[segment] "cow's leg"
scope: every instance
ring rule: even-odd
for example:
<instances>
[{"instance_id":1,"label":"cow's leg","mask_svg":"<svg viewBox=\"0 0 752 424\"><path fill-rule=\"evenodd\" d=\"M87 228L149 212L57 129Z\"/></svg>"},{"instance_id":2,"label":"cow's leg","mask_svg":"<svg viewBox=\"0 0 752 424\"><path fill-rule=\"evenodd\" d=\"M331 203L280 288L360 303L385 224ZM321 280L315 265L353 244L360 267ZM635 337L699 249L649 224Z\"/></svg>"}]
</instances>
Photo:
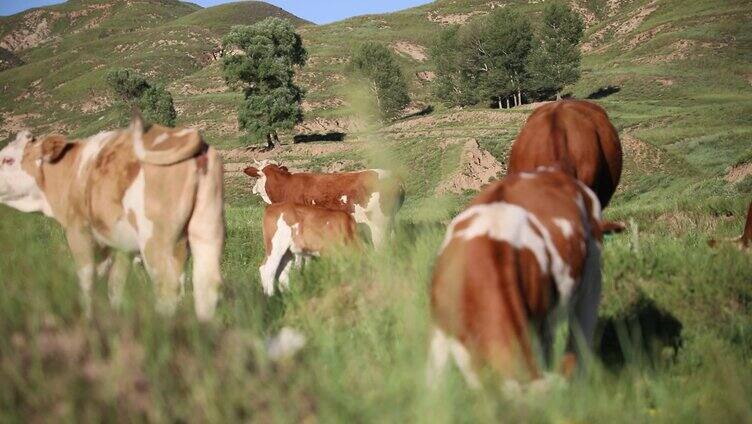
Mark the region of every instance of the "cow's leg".
<instances>
[{"instance_id":1,"label":"cow's leg","mask_svg":"<svg viewBox=\"0 0 752 424\"><path fill-rule=\"evenodd\" d=\"M220 267L224 238L223 220L211 224L206 228L200 228L193 227L193 219L188 231L188 237L193 259L193 286L195 311L199 320L207 320L212 318L214 314L219 295L219 289L222 283Z\"/></svg>"},{"instance_id":2,"label":"cow's leg","mask_svg":"<svg viewBox=\"0 0 752 424\"><path fill-rule=\"evenodd\" d=\"M569 334L567 346L567 355L564 366L571 369L574 364L570 364L574 358L579 365L583 363L584 356L590 353L597 321L597 313L600 301L602 286L601 263L601 250L597 243L591 237L588 241L588 251L582 277L581 284L571 309L569 323ZM573 359L571 353L575 354Z\"/></svg>"},{"instance_id":3,"label":"cow's leg","mask_svg":"<svg viewBox=\"0 0 752 424\"><path fill-rule=\"evenodd\" d=\"M125 282L126 281L132 260L130 255L124 252L114 251L111 256L112 260L112 265L109 271L108 280L108 289L110 302L113 307L120 307L122 304L123 291Z\"/></svg>"},{"instance_id":4,"label":"cow's leg","mask_svg":"<svg viewBox=\"0 0 752 424\"><path fill-rule=\"evenodd\" d=\"M434 328L428 356L427 373L427 385L432 388L435 388L438 384L443 374L450 355L449 340L443 331L438 328Z\"/></svg>"},{"instance_id":5,"label":"cow's leg","mask_svg":"<svg viewBox=\"0 0 752 424\"><path fill-rule=\"evenodd\" d=\"M294 255L289 249L283 256L281 260L277 270L278 274L277 278L280 284L280 291L284 291L289 289L289 275L290 271L294 265L297 265L299 260L297 258L298 255Z\"/></svg>"},{"instance_id":6,"label":"cow's leg","mask_svg":"<svg viewBox=\"0 0 752 424\"><path fill-rule=\"evenodd\" d=\"M548 317L544 318L538 325L538 332L543 360L546 367L551 367L553 358L553 346L554 342L553 333L553 323L554 319L553 317L556 311L550 312Z\"/></svg>"},{"instance_id":7,"label":"cow's leg","mask_svg":"<svg viewBox=\"0 0 752 424\"><path fill-rule=\"evenodd\" d=\"M195 203L188 227L188 238L193 259L193 272L194 306L198 320L208 320L213 317L219 297L220 288L222 284L222 278L220 266L225 237L225 229L223 191L223 172L221 159L215 149L209 148L206 154L206 172L199 176L198 186Z\"/></svg>"},{"instance_id":8,"label":"cow's leg","mask_svg":"<svg viewBox=\"0 0 752 424\"><path fill-rule=\"evenodd\" d=\"M154 237L158 239L147 243L143 256L147 271L155 284L156 288L156 305L158 312L168 315L172 315L176 309L179 298L180 281L187 257L187 241L185 237L181 237L176 241L170 243L167 239L159 242L159 237Z\"/></svg>"},{"instance_id":9,"label":"cow's leg","mask_svg":"<svg viewBox=\"0 0 752 424\"><path fill-rule=\"evenodd\" d=\"M274 284L276 279L281 276L284 270L284 266L292 259L290 250L293 244L292 233L291 228L281 220L271 240L271 249L268 253L264 263L259 267L262 289L267 296L272 296L274 293Z\"/></svg>"},{"instance_id":10,"label":"cow's leg","mask_svg":"<svg viewBox=\"0 0 752 424\"><path fill-rule=\"evenodd\" d=\"M480 382L473 368L471 355L464 345L454 338L449 338L450 345L450 351L457 367L459 368L468 386L473 389L477 389L481 387Z\"/></svg>"},{"instance_id":11,"label":"cow's leg","mask_svg":"<svg viewBox=\"0 0 752 424\"><path fill-rule=\"evenodd\" d=\"M445 368L450 354L469 387L475 389L480 388L480 382L472 366L472 361L469 351L458 340L445 334L441 329L435 327L433 337L430 348L427 374L429 387L435 387L439 380Z\"/></svg>"},{"instance_id":12,"label":"cow's leg","mask_svg":"<svg viewBox=\"0 0 752 424\"><path fill-rule=\"evenodd\" d=\"M77 271L77 274L81 291L81 301L84 312L87 318L91 318L91 292L96 276L96 244L90 233L82 228L73 227L66 230L66 236Z\"/></svg>"}]
</instances>

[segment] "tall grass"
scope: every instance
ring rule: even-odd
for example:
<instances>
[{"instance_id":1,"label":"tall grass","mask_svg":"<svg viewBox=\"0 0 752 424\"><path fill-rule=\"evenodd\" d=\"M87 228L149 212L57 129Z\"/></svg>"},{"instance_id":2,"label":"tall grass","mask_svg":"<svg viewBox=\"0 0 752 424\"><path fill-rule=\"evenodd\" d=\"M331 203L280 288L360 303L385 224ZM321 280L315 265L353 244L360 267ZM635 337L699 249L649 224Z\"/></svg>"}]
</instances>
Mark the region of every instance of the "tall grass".
<instances>
[{"instance_id":1,"label":"tall grass","mask_svg":"<svg viewBox=\"0 0 752 424\"><path fill-rule=\"evenodd\" d=\"M494 382L478 393L467 389L457 370L450 370L438 391L428 391L424 383L429 322L427 291L432 263L445 229L440 222L402 218L395 238L384 251L346 252L310 263L292 277L290 291L268 299L261 294L257 268L263 256L260 231L261 206L244 198L228 205L228 242L223 264L226 281L217 319L208 325L195 321L189 295L174 318L161 317L153 311L152 285L137 265L129 281L122 310L111 309L103 287L98 287L93 321L86 321L80 310L75 275L60 228L44 218L0 209L0 236L6 249L0 260L3 293L0 303L0 413L0 421L151 421L224 422L228 421L417 422L590 422L693 421L736 422L752 420L751 400L752 319L748 284L752 279L752 263L748 255L728 246L714 251L705 245L705 234L727 234L741 227L743 204L731 203L734 217L714 216L709 209L634 214L639 233L605 240L605 291L601 319L629 320L632 307L645 297L682 324L681 343L676 354L659 346L658 351L627 355L626 363L602 365L598 359L584 376L548 394L509 400ZM296 327L306 335L309 343L295 359L272 364L265 355L262 340L284 326ZM408 206L403 217L423 215ZM641 352L637 344L627 351Z\"/></svg>"}]
</instances>

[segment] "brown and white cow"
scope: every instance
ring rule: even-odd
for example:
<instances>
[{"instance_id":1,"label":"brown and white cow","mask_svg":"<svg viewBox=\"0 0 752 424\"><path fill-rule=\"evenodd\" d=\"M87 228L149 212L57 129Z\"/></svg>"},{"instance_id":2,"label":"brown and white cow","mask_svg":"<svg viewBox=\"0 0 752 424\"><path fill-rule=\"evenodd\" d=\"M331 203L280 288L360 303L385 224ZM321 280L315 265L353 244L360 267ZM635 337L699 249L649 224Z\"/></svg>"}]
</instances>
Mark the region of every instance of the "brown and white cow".
<instances>
[{"instance_id":1,"label":"brown and white cow","mask_svg":"<svg viewBox=\"0 0 752 424\"><path fill-rule=\"evenodd\" d=\"M388 171L376 169L353 172L331 173L291 173L287 168L268 161L264 161L254 166L248 167L243 171L251 177L257 179L253 188L254 193L260 195L267 204L271 204L288 201L298 204L316 206L349 213L357 223L364 224L369 227L373 244L377 247L383 244L384 239L390 230L395 216L404 199L404 189L400 180Z\"/></svg>"},{"instance_id":2,"label":"brown and white cow","mask_svg":"<svg viewBox=\"0 0 752 424\"><path fill-rule=\"evenodd\" d=\"M552 352L552 330L558 307L569 310L569 339L564 364L569 372L583 349L589 348L592 341L601 293L601 209L599 199L584 184L557 170L541 170L534 173L513 174L483 190L461 214L454 218L448 229L434 270L431 291L431 304L435 326L429 354L429 384L434 384L451 355L470 386L476 387L480 384L475 372L476 366L484 365L498 373L510 383L517 384L539 379L543 374L536 358L535 346L540 346L545 362L550 364Z\"/></svg>"},{"instance_id":3,"label":"brown and white cow","mask_svg":"<svg viewBox=\"0 0 752 424\"><path fill-rule=\"evenodd\" d=\"M141 116L136 114L128 129L100 133L87 139L72 141L55 134L37 139L25 130L0 152L0 202L25 212L41 212L57 221L63 226L77 269L85 312L90 315L90 291L97 277L107 275L111 300L116 306L120 302L124 283L134 254L139 254L156 285L159 310L168 314L174 310L184 279L184 269L189 249L194 259L193 278L196 314L202 320L213 316L221 282L220 261L224 240L222 161L217 152L205 144L195 129L173 129L155 125L145 130Z\"/></svg>"},{"instance_id":4,"label":"brown and white cow","mask_svg":"<svg viewBox=\"0 0 752 424\"><path fill-rule=\"evenodd\" d=\"M616 189L621 177L623 155L618 133L610 121L604 109L594 103L578 100L563 100L549 103L537 109L532 113L512 146L509 163L509 173L531 172L541 167L558 167L581 181L595 192L604 208L608 205ZM608 224L617 230L620 224Z\"/></svg>"},{"instance_id":5,"label":"brown and white cow","mask_svg":"<svg viewBox=\"0 0 752 424\"><path fill-rule=\"evenodd\" d=\"M265 247L265 260L259 268L262 286L265 294L269 296L274 295L274 280L279 280L281 290L289 287L289 272L293 263L299 266L309 257L319 255L339 246L356 245L356 224L351 216L346 212L326 209L314 206L301 205L290 202L270 204L265 210L263 218L263 232Z\"/></svg>"}]
</instances>

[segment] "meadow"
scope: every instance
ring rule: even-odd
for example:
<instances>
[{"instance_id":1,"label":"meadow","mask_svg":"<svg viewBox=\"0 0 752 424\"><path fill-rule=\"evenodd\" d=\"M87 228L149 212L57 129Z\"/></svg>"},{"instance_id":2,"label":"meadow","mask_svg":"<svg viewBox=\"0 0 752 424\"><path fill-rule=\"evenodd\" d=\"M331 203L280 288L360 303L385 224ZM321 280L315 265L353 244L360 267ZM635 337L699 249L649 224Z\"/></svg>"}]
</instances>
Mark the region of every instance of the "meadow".
<instances>
[{"instance_id":1,"label":"meadow","mask_svg":"<svg viewBox=\"0 0 752 424\"><path fill-rule=\"evenodd\" d=\"M463 145L471 138L504 165L511 143L531 109L492 111L479 108L447 109L431 100L429 85L412 80L413 97L436 107L432 114L387 125L353 129L342 142L308 143L322 152L303 154L295 146L283 145L276 158L316 171L344 162L344 169L376 166L394 169L405 178L407 193L394 238L384 250L341 254L317 260L293 276L290 291L267 299L262 293L257 270L262 258L260 199L250 194L250 181L236 170L248 161L237 129L227 130L239 94L214 90L219 73L217 63L202 67L184 61L180 48L196 55L222 32L226 9L198 20L187 5L173 12L153 11L159 23L133 34L121 31L135 19L126 9L104 28L115 35L86 44L89 53L74 60L45 44L21 56L29 65L0 72L2 112L39 114L25 124L47 130L58 123L75 135L89 135L118 123L118 111L108 108L82 115L79 102L102 95L104 67L135 63L172 85L181 125L197 125L225 157L227 242L223 262L225 282L215 321L203 325L195 319L190 288L174 318L155 313L152 285L141 266L133 266L122 310L111 309L104 284L97 286L92 321L83 316L74 268L60 227L49 219L0 208L0 422L229 422L530 422L553 423L618 422L752 422L752 256L730 244L709 248L707 240L739 236L752 192L752 176L730 181L731 171L752 161L752 69L752 34L746 29L750 4L740 1L625 1L621 16L608 13L605 0L580 1L599 18L586 32L593 49L583 57L583 78L568 90L577 98L596 97L618 127L625 151L625 174L605 217L629 222L628 232L604 240L604 292L595 352L583 376L546 394L509 399L490 375L483 391L468 390L457 369L450 369L438 391L426 390L425 370L429 331L428 288L433 262L447 223L475 193L437 194L437 187L460 167ZM307 118L342 119L362 115L361 95L332 75L342 75L342 39L351 45L362 39L424 43L437 27L424 18L426 14L460 15L487 7L484 1L442 2L389 15L357 18L321 27L305 26L301 30L314 59L303 75L311 102L343 97L343 106L310 110ZM307 344L294 358L274 363L267 356L263 341L287 325L306 335ZM188 35L205 41L176 48L131 49L127 55L110 54L119 45ZM400 60L407 74L431 70L431 61ZM657 8L628 33L619 26L652 5ZM16 101L22 93L49 92L47 110L33 97ZM58 63L70 63L35 89L32 84ZM540 4L514 2L531 14L540 10ZM178 94L184 83L208 92ZM559 353L565 333L556 333ZM199 25L217 30L201 34ZM594 95L614 85L609 95Z\"/></svg>"}]
</instances>

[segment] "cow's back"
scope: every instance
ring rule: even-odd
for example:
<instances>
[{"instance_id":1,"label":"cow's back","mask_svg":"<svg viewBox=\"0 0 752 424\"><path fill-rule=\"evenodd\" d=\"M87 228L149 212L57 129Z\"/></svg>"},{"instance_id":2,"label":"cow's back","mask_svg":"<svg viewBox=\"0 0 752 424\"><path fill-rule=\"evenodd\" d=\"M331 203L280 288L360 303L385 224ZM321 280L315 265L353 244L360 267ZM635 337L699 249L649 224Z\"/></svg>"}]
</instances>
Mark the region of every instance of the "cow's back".
<instances>
[{"instance_id":1,"label":"cow's back","mask_svg":"<svg viewBox=\"0 0 752 424\"><path fill-rule=\"evenodd\" d=\"M347 212L328 209L321 207L305 205L287 201L270 205L265 209L263 221L264 237L267 254L271 251L273 238L280 223L280 218L284 220L284 224L292 229L292 235L295 245L301 250L311 252L319 252L333 245L345 244L353 241L356 230L355 224L352 218Z\"/></svg>"},{"instance_id":2,"label":"cow's back","mask_svg":"<svg viewBox=\"0 0 752 424\"><path fill-rule=\"evenodd\" d=\"M381 181L377 172L369 170L365 171L334 173L293 173L290 178L281 183L279 187L270 187L270 196L273 202L292 202L297 204L315 206L333 210L342 211L350 213L354 212L356 205L366 206L375 192L385 189L393 191L390 187L391 181ZM268 184L274 184L271 180Z\"/></svg>"},{"instance_id":3,"label":"cow's back","mask_svg":"<svg viewBox=\"0 0 752 424\"><path fill-rule=\"evenodd\" d=\"M581 181L593 189L604 207L608 204L619 182L622 169L622 151L617 132L611 123L606 113L600 106L586 101L565 100L547 104L539 108L531 114L512 147L509 165L509 173L534 171L540 167L558 167Z\"/></svg>"},{"instance_id":4,"label":"cow's back","mask_svg":"<svg viewBox=\"0 0 752 424\"><path fill-rule=\"evenodd\" d=\"M140 161L135 152L133 135L126 131L116 132L109 140L105 140L94 156L88 159L88 164L81 163L81 184L84 190L85 215L91 223L92 228L107 242L125 250L140 249L156 232L170 234L183 232L194 208L198 180L196 160L186 160L165 166L146 164Z\"/></svg>"},{"instance_id":5,"label":"cow's back","mask_svg":"<svg viewBox=\"0 0 752 424\"><path fill-rule=\"evenodd\" d=\"M528 377L538 377L532 346L527 336L530 327L542 323L558 301L572 297L585 266L589 240L600 238L597 216L599 208L577 182L560 172L547 172L530 175L520 174L510 176L488 187L478 195L467 209L452 221L434 270L431 293L432 309L436 322L443 331L457 338L474 353L501 373L513 378L520 378L519 371L526 370Z\"/></svg>"}]
</instances>

